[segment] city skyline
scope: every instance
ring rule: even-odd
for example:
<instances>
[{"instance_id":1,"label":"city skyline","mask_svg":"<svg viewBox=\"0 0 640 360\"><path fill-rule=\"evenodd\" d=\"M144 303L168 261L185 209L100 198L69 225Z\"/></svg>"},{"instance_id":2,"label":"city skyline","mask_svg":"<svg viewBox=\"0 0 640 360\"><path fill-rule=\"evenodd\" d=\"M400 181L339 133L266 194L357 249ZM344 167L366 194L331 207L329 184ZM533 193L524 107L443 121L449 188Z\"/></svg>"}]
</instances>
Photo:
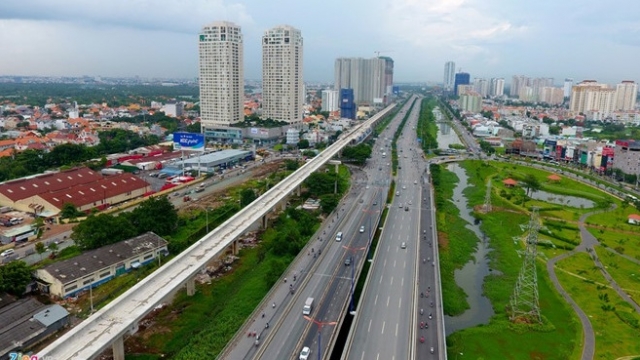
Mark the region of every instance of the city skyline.
<instances>
[{"instance_id":1,"label":"city skyline","mask_svg":"<svg viewBox=\"0 0 640 360\"><path fill-rule=\"evenodd\" d=\"M261 36L266 30L286 23L305 33L304 78L309 81L332 81L334 61L340 57L373 57L377 51L395 61L395 82L442 82L442 66L449 59L474 78L511 77L520 73L535 77L551 77L559 81L568 77L577 80L593 79L612 85L624 80L640 81L640 70L628 60L640 55L636 21L628 9L633 5L630 0L620 0L618 6L600 3L588 5L572 0L552 4L525 3L502 0L437 0L417 2L409 0L357 0L347 3L330 0L320 3L302 3L291 0L283 0L276 6L255 0L233 2L224 0L136 1L115 0L107 3L87 3L77 0L60 0L53 3L42 0L7 0L0 3L0 46L4 55L0 60L1 75L32 76L131 76L173 78L195 78L198 74L198 48L197 35L203 25L216 21L231 21L243 28L245 52L245 79L261 79Z\"/></svg>"}]
</instances>

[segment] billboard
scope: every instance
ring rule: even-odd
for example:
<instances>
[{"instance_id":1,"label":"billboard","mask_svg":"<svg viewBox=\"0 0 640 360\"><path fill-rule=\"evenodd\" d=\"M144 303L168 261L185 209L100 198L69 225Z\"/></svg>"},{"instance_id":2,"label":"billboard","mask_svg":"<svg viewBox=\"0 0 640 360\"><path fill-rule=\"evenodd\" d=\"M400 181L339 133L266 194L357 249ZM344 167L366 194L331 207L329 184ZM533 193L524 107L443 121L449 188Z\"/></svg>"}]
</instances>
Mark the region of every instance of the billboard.
<instances>
[{"instance_id":1,"label":"billboard","mask_svg":"<svg viewBox=\"0 0 640 360\"><path fill-rule=\"evenodd\" d=\"M198 133L193 133L177 132L173 134L174 151L175 150L200 151L205 151L205 139L204 134Z\"/></svg>"}]
</instances>

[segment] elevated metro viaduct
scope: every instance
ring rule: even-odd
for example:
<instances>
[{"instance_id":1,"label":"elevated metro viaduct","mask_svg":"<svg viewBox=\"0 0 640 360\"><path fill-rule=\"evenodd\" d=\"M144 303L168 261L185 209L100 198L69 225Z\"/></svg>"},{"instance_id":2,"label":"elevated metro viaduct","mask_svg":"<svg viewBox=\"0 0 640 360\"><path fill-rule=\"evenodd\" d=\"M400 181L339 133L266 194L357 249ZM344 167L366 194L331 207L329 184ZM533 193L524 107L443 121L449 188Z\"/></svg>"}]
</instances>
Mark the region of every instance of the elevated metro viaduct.
<instances>
[{"instance_id":1,"label":"elevated metro viaduct","mask_svg":"<svg viewBox=\"0 0 640 360\"><path fill-rule=\"evenodd\" d=\"M137 331L139 321L176 291L186 285L187 293L192 296L195 292L195 275L205 268L208 262L223 254L230 246L235 252L236 240L254 224L259 223L266 224L266 215L280 204L284 203L289 195L298 189L306 178L329 161L346 146L361 141L362 132L373 127L382 119L393 110L396 104L392 104L341 136L337 141L257 199L251 205L246 207L153 273L141 281L119 297L59 338L38 355L43 358L85 360L95 358L111 345L115 360L124 360L124 337Z\"/></svg>"}]
</instances>

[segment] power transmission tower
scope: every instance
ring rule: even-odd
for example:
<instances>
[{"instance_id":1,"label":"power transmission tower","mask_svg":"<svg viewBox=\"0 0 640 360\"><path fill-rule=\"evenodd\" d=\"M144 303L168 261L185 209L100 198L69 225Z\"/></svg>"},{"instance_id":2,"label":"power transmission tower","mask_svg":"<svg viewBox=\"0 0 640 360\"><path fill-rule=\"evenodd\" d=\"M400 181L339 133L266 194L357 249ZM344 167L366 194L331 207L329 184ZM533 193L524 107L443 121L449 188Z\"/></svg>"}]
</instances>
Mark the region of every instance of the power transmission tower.
<instances>
[{"instance_id":1,"label":"power transmission tower","mask_svg":"<svg viewBox=\"0 0 640 360\"><path fill-rule=\"evenodd\" d=\"M539 224L538 215L538 209L534 207L532 211L530 220L526 237L526 247L523 266L522 267L512 296L510 301L511 309L510 320L514 322L541 323L541 318L539 306L539 298L537 282L536 261Z\"/></svg>"},{"instance_id":2,"label":"power transmission tower","mask_svg":"<svg viewBox=\"0 0 640 360\"><path fill-rule=\"evenodd\" d=\"M492 211L491 198L491 190L492 186L491 179L490 179L487 184L487 188L483 207L482 212L486 214L487 213L491 211Z\"/></svg>"}]
</instances>

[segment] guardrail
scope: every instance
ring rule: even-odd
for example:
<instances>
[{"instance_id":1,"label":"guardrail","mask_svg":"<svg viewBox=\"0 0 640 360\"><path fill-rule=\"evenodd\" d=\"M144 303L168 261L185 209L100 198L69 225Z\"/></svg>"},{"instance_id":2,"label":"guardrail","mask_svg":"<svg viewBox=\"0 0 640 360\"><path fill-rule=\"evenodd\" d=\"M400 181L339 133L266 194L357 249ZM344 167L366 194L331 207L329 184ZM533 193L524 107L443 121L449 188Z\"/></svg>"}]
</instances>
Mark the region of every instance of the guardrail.
<instances>
[{"instance_id":1,"label":"guardrail","mask_svg":"<svg viewBox=\"0 0 640 360\"><path fill-rule=\"evenodd\" d=\"M41 351L39 356L57 359L91 359L103 352L116 340L137 330L137 323L155 307L172 294L206 266L207 262L223 251L245 232L246 228L260 219L306 179L308 175L317 170L353 140L357 138L358 131L373 124L394 108L396 104L392 104L361 124L355 127L318 155L271 189L255 200L254 205L243 209L153 273Z\"/></svg>"}]
</instances>

